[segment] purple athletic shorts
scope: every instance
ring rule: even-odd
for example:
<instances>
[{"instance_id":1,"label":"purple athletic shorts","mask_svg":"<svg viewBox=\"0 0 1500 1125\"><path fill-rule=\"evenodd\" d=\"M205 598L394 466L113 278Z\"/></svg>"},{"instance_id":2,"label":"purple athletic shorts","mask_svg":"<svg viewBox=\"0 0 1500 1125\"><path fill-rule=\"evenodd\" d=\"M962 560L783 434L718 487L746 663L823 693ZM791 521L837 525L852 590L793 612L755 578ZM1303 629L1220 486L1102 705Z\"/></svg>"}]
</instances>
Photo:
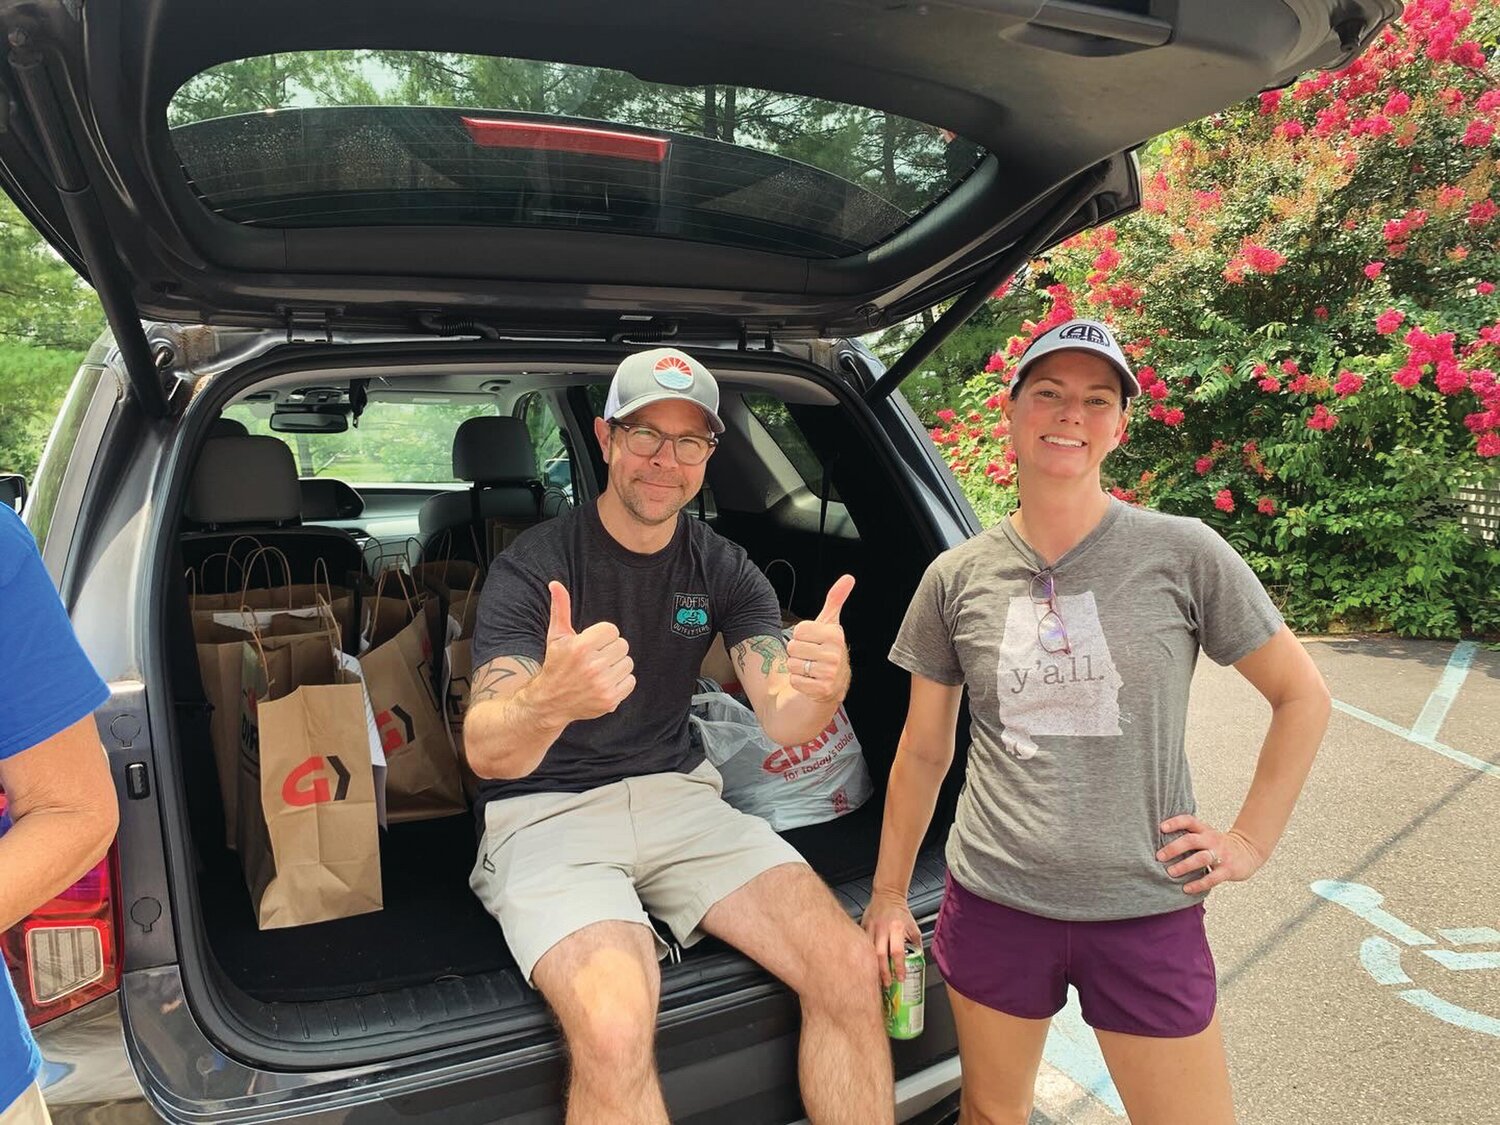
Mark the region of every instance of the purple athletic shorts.
<instances>
[{"instance_id":1,"label":"purple athletic shorts","mask_svg":"<svg viewBox=\"0 0 1500 1125\"><path fill-rule=\"evenodd\" d=\"M1111 921L1063 921L1044 918L989 901L960 886L949 875L933 943L934 958L947 984L964 996L983 1005L1023 1019L1050 1018L1064 1006L1068 984L1077 988L1083 1019L1096 1030L1155 1037L1187 1037L1206 1030L1214 1014L1217 994L1215 968L1205 933L1202 903L1159 915Z\"/></svg>"}]
</instances>

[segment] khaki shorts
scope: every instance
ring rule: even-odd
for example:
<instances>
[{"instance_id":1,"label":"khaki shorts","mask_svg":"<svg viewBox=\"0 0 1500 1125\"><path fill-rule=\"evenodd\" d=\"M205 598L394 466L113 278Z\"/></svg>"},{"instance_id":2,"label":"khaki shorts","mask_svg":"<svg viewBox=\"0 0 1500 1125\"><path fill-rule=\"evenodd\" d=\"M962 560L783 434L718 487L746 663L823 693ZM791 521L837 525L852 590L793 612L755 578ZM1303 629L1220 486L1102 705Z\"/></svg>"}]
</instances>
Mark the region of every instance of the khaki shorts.
<instances>
[{"instance_id":1,"label":"khaki shorts","mask_svg":"<svg viewBox=\"0 0 1500 1125\"><path fill-rule=\"evenodd\" d=\"M0 1125L50 1125L51 1119L37 1083L33 1082L9 1107L0 1107Z\"/></svg>"},{"instance_id":2,"label":"khaki shorts","mask_svg":"<svg viewBox=\"0 0 1500 1125\"><path fill-rule=\"evenodd\" d=\"M535 963L558 942L590 924L613 920L641 923L656 932L646 912L665 923L681 946L688 947L704 936L697 926L713 905L771 867L805 861L761 819L737 811L722 800L722 778L707 761L691 772L645 775L578 793L531 794L490 802L485 809L485 831L469 883L488 911L500 922L507 945L529 983ZM656 935L657 956L665 956L669 947Z\"/></svg>"}]
</instances>

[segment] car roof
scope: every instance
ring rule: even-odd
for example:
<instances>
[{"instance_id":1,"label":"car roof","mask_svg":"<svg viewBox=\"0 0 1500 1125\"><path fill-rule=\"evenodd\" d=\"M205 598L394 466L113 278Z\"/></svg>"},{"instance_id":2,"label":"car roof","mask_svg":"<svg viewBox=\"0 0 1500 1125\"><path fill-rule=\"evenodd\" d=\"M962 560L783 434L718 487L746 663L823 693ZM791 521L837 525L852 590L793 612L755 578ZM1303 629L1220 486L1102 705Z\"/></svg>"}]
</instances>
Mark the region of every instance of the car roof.
<instances>
[{"instance_id":1,"label":"car roof","mask_svg":"<svg viewBox=\"0 0 1500 1125\"><path fill-rule=\"evenodd\" d=\"M0 139L0 182L66 259L97 284L114 279L143 317L212 323L442 331L476 320L504 333L573 331L607 338L664 331L840 336L886 326L973 286L1088 174L1097 184L1050 241L1135 208L1141 191L1131 151L1148 138L1316 67L1347 61L1400 9L1396 0L1238 0L950 0L892 4L875 0L767 0L755 5L577 0L478 5L469 0L306 4L305 0L88 0L0 0L0 18L12 29L11 79L22 94ZM977 165L904 220L877 225L875 242L820 242L771 248L661 233L493 222L266 225L235 218L196 190L168 124L168 104L185 81L227 61L288 52L356 49L459 52L605 68L662 84L757 88L870 109L950 131L979 149ZM90 208L107 236L89 238L80 217Z\"/></svg>"}]
</instances>

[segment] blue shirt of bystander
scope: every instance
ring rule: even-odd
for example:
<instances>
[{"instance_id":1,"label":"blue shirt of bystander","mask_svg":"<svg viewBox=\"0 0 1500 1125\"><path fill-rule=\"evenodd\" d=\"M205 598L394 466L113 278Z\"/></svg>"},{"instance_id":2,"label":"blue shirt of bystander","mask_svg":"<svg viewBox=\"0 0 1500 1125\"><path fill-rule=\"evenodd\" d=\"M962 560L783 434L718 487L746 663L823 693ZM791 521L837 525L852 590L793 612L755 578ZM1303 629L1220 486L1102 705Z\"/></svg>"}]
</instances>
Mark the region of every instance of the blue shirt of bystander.
<instances>
[{"instance_id":1,"label":"blue shirt of bystander","mask_svg":"<svg viewBox=\"0 0 1500 1125\"><path fill-rule=\"evenodd\" d=\"M91 713L107 700L109 692L78 644L67 615L43 565L29 531L13 511L0 504L0 759L11 757L50 738ZM15 987L26 987L7 972L0 990L0 1112L24 1092L36 1077L40 1059L22 1011Z\"/></svg>"}]
</instances>

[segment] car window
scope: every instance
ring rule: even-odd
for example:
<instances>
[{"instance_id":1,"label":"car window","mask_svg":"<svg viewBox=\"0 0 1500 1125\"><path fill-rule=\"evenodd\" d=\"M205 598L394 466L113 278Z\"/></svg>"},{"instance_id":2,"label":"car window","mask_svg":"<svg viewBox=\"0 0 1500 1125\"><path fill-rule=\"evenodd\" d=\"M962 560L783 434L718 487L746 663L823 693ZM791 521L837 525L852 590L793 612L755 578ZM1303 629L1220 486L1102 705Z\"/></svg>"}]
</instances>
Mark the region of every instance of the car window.
<instances>
[{"instance_id":1,"label":"car window","mask_svg":"<svg viewBox=\"0 0 1500 1125\"><path fill-rule=\"evenodd\" d=\"M603 68L532 60L406 51L325 51L282 54L223 63L187 81L172 98L168 112L172 142L196 195L215 213L238 223L273 228L429 224L573 228L659 236L824 258L844 257L883 242L966 178L984 155L978 146L935 126L852 105L731 85L674 86Z\"/></svg>"},{"instance_id":2,"label":"car window","mask_svg":"<svg viewBox=\"0 0 1500 1125\"><path fill-rule=\"evenodd\" d=\"M497 414L493 399L476 397L473 401L426 403L369 402L357 424L345 432L329 434L277 434L270 429L269 408L250 404L235 404L224 410L224 416L243 423L252 435L270 435L286 443L293 453L299 477L329 477L356 483L456 483L452 467L453 436L459 425L468 418Z\"/></svg>"},{"instance_id":3,"label":"car window","mask_svg":"<svg viewBox=\"0 0 1500 1125\"><path fill-rule=\"evenodd\" d=\"M80 368L69 390L41 458L25 509L24 518L34 538L47 555L46 547L64 478L69 468L86 413L105 371L103 366L89 363Z\"/></svg>"},{"instance_id":4,"label":"car window","mask_svg":"<svg viewBox=\"0 0 1500 1125\"><path fill-rule=\"evenodd\" d=\"M519 415L524 421L534 449L540 474L545 485L563 492L571 501L575 501L573 464L570 444L545 396L537 391L522 398L518 408Z\"/></svg>"},{"instance_id":5,"label":"car window","mask_svg":"<svg viewBox=\"0 0 1500 1125\"><path fill-rule=\"evenodd\" d=\"M810 490L819 496L823 494L825 469L803 431L792 416L786 404L773 396L765 394L745 394L744 401L754 416L768 432ZM839 499L837 490L830 485L827 498L835 501Z\"/></svg>"}]
</instances>

